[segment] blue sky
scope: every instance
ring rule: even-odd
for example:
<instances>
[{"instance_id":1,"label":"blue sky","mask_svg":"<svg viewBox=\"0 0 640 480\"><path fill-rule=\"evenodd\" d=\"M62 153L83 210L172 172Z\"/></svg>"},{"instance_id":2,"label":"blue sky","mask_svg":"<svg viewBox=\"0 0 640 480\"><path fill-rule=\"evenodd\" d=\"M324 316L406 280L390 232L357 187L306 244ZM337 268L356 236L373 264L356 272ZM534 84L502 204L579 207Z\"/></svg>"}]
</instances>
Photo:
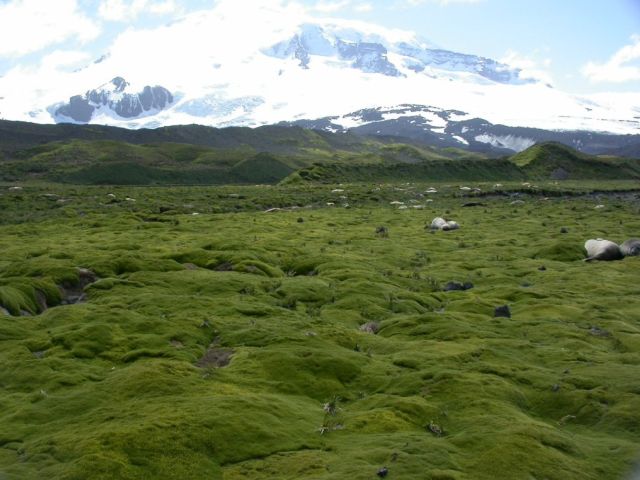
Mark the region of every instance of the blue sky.
<instances>
[{"instance_id":1,"label":"blue sky","mask_svg":"<svg viewBox=\"0 0 640 480\"><path fill-rule=\"evenodd\" d=\"M585 93L611 91L640 91L640 0L296 0L300 5L317 15L363 20L391 28L412 30L442 48L494 58L537 72L559 88L574 93ZM95 59L105 52L122 32L133 29L154 28L193 11L212 8L216 1L210 0L0 0L0 76L13 68L23 68L45 62ZM252 0L236 0L246 4L247 14L251 14Z\"/></svg>"}]
</instances>

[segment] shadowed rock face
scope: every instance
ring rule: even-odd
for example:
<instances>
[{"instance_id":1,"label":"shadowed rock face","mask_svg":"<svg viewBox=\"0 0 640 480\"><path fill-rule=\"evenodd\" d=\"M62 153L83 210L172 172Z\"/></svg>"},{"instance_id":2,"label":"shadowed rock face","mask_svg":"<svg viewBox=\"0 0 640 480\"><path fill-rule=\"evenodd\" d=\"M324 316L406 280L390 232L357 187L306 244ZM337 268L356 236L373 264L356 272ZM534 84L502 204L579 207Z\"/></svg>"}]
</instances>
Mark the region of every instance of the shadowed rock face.
<instances>
[{"instance_id":1,"label":"shadowed rock face","mask_svg":"<svg viewBox=\"0 0 640 480\"><path fill-rule=\"evenodd\" d=\"M341 58L346 59L353 60L352 66L365 72L375 73L379 73L390 76L400 76L401 74L391 62L387 58L387 50L382 44L365 42L357 43L350 43L339 41L337 45Z\"/></svg>"},{"instance_id":2,"label":"shadowed rock face","mask_svg":"<svg viewBox=\"0 0 640 480\"><path fill-rule=\"evenodd\" d=\"M77 95L70 98L69 102L57 108L54 113L55 117L62 116L72 119L77 122L85 123L90 122L95 111L107 107L122 118L135 118L151 110L161 110L173 103L173 94L162 86L145 86L141 92L127 94L126 90L129 85L122 77L115 77L108 83L96 89L88 91L82 96Z\"/></svg>"}]
</instances>

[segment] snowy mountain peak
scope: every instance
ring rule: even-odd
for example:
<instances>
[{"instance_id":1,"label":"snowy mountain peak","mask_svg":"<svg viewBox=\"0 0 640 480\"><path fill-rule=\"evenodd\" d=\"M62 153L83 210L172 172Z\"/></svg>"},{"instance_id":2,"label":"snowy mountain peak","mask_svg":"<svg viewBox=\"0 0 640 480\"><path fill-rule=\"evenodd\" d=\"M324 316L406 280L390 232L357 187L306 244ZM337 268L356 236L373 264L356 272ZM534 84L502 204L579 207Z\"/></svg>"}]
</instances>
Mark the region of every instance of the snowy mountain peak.
<instances>
[{"instance_id":1,"label":"snowy mountain peak","mask_svg":"<svg viewBox=\"0 0 640 480\"><path fill-rule=\"evenodd\" d=\"M356 41L343 39L336 35L326 31L320 25L303 24L295 35L291 38L283 41L263 51L267 55L281 59L294 58L299 60L299 66L305 69L309 69L312 56L327 57L333 57L337 59L350 62L351 67L370 73L379 73L391 76L401 76L400 72L387 60L387 48L380 43L362 41L363 36L357 36Z\"/></svg>"},{"instance_id":2,"label":"snowy mountain peak","mask_svg":"<svg viewBox=\"0 0 640 480\"><path fill-rule=\"evenodd\" d=\"M300 26L297 32L290 38L284 40L262 51L267 55L281 59L297 59L301 68L310 69L313 57L330 57L349 62L351 67L369 73L377 73L395 77L425 73L429 75L437 75L438 71L474 74L497 83L512 84L534 83L534 80L521 78L521 71L491 59L431 47L426 43L417 39L410 41L390 42L381 35L364 33L329 25L325 29L322 25L306 23ZM389 59L389 53L393 54L396 65ZM408 70L405 74L401 70Z\"/></svg>"},{"instance_id":3,"label":"snowy mountain peak","mask_svg":"<svg viewBox=\"0 0 640 480\"><path fill-rule=\"evenodd\" d=\"M173 95L166 88L159 86L145 86L140 92L128 93L127 90L130 85L123 77L117 76L110 81L95 89L87 91L84 95L74 95L65 103L52 106L50 110L57 122L89 123L99 115L127 119L135 118L155 113L169 106L173 101Z\"/></svg>"}]
</instances>

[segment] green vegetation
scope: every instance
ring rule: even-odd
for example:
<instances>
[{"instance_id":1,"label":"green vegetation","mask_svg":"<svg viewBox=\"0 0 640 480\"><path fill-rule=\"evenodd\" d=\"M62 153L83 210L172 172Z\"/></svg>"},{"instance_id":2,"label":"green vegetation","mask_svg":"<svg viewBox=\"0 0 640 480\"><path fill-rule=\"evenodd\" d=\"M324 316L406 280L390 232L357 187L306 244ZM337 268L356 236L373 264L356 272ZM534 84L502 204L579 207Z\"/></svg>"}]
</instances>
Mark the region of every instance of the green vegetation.
<instances>
[{"instance_id":1,"label":"green vegetation","mask_svg":"<svg viewBox=\"0 0 640 480\"><path fill-rule=\"evenodd\" d=\"M8 480L49 479L372 479L386 465L389 479L619 479L630 473L640 454L640 287L637 280L639 256L615 262L582 263L584 239L602 237L617 241L640 235L638 182L540 182L537 186L515 182L488 182L384 183L359 173L374 182L321 185L300 181L278 186L171 187L79 186L43 183L0 186L0 306L0 420L0 478ZM254 173L264 178L283 164L277 155L252 157L227 163L238 176ZM436 215L459 221L461 230L432 233L426 227ZM449 281L473 283L466 291L443 291ZM509 305L512 318L493 318L495 306ZM177 147L164 161L178 163L183 147ZM46 147L41 153L53 164L59 157ZM148 153L156 147L134 147L127 151ZM193 148L203 163L211 152Z\"/></svg>"},{"instance_id":2,"label":"green vegetation","mask_svg":"<svg viewBox=\"0 0 640 480\"><path fill-rule=\"evenodd\" d=\"M636 160L608 157L597 157L584 154L562 144L550 142L535 145L524 151L511 157L512 162L523 168L529 178L536 179L550 179L561 180L572 179L576 180L585 179L605 179L640 178L640 162Z\"/></svg>"},{"instance_id":3,"label":"green vegetation","mask_svg":"<svg viewBox=\"0 0 640 480\"><path fill-rule=\"evenodd\" d=\"M199 185L226 184L255 184L309 182L332 183L344 182L407 181L419 179L425 181L502 181L515 180L620 179L640 177L640 164L637 160L592 157L558 144L540 144L508 159L488 159L456 149L437 150L432 147L382 143L362 138L357 147L351 145L352 150L335 150L330 144L292 147L287 153L261 152L247 145L225 148L170 143L137 145L113 141L96 141L74 140L51 143L13 153L11 159L3 160L0 178L6 181L52 181L62 183L100 185L151 185L176 184Z\"/></svg>"}]
</instances>

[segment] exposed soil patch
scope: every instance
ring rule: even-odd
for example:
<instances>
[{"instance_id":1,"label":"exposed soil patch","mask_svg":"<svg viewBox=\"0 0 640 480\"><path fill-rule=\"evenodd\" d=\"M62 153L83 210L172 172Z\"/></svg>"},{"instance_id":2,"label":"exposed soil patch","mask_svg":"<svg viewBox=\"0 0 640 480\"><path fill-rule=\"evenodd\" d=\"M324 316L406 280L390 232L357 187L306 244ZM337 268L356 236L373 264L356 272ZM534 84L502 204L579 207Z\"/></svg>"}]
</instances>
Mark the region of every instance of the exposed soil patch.
<instances>
[{"instance_id":1,"label":"exposed soil patch","mask_svg":"<svg viewBox=\"0 0 640 480\"><path fill-rule=\"evenodd\" d=\"M233 353L233 349L227 348L223 348L219 346L219 339L215 339L204 354L196 363L197 366L203 368L219 368L227 366L230 362Z\"/></svg>"},{"instance_id":2,"label":"exposed soil patch","mask_svg":"<svg viewBox=\"0 0 640 480\"><path fill-rule=\"evenodd\" d=\"M86 286L97 281L98 277L91 271L87 269L81 268L78 271L78 282L74 284L70 282L64 282L59 286L62 296L61 304L63 305L80 303L85 301L86 297L84 290Z\"/></svg>"}]
</instances>

